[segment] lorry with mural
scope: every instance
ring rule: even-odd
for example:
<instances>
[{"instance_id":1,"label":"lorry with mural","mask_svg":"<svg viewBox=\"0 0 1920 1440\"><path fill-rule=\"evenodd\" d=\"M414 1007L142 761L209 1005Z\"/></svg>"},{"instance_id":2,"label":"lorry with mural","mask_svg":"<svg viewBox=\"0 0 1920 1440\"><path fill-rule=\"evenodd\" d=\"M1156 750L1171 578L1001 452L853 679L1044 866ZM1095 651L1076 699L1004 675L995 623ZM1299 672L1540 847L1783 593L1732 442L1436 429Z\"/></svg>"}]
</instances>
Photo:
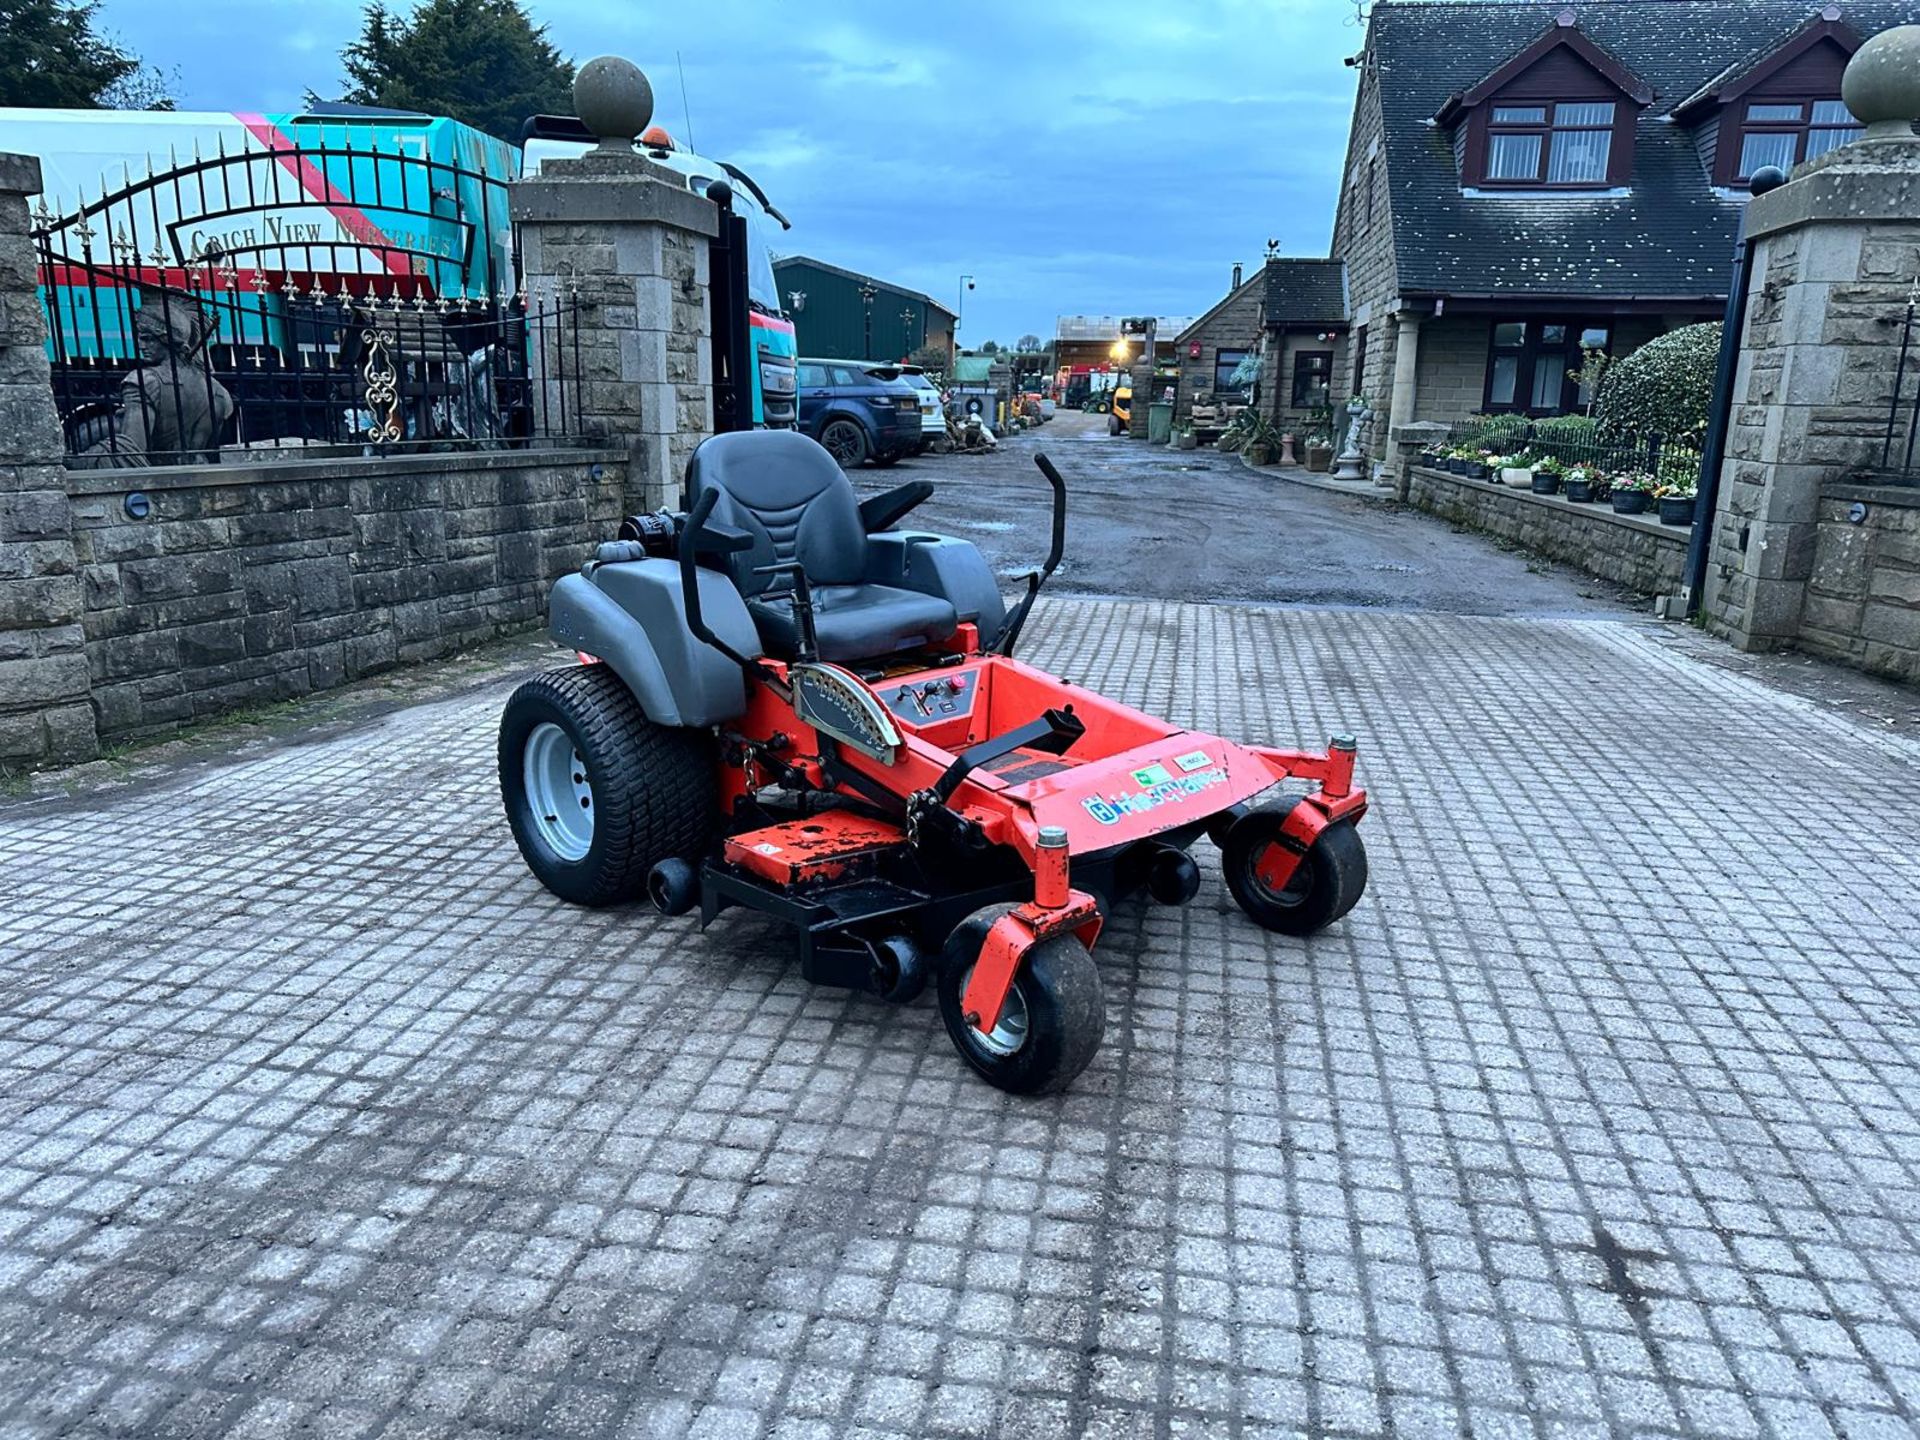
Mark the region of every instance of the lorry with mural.
<instances>
[{"instance_id":1,"label":"lorry with mural","mask_svg":"<svg viewBox=\"0 0 1920 1440\"><path fill-rule=\"evenodd\" d=\"M235 393L239 438L442 440L525 434L538 394L563 411L579 391L577 331L568 337L569 297L529 292L517 270L508 184L579 144L538 133L518 147L448 118L349 105L316 105L300 113L0 110L9 147L41 158L44 191L33 203L41 298L70 450L100 441L102 417L126 408L129 373L150 361L155 336L169 337L172 393L191 391L177 369L187 361ZM731 178L733 209L747 222L747 291L754 310L753 424L792 423L793 327L779 315L766 239L778 213L750 179L728 165L675 148L650 154L702 194L713 178ZM392 369L407 394L377 416L358 411L341 420L340 394ZM372 317L395 311L415 317L396 357L367 355Z\"/></svg>"}]
</instances>

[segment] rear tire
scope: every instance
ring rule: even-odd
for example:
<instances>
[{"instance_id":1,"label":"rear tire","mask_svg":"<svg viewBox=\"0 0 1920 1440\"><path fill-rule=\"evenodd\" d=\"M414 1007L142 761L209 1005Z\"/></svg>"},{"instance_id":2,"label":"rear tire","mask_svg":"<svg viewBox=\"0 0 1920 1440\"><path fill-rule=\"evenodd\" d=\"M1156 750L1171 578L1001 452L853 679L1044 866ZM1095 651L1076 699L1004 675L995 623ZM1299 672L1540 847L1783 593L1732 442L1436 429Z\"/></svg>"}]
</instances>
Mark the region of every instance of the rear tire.
<instances>
[{"instance_id":1,"label":"rear tire","mask_svg":"<svg viewBox=\"0 0 1920 1440\"><path fill-rule=\"evenodd\" d=\"M710 842L718 803L712 739L705 731L665 727L648 721L624 681L606 664L594 664L549 671L521 685L508 700L501 721L498 752L501 793L511 829L529 870L554 894L577 905L603 906L642 896L653 865L668 859L697 860Z\"/></svg>"},{"instance_id":2,"label":"rear tire","mask_svg":"<svg viewBox=\"0 0 1920 1440\"><path fill-rule=\"evenodd\" d=\"M819 442L845 471L856 469L868 459L871 449L864 429L858 421L842 417L830 420L822 429Z\"/></svg>"},{"instance_id":3,"label":"rear tire","mask_svg":"<svg viewBox=\"0 0 1920 1440\"><path fill-rule=\"evenodd\" d=\"M1109 414L1108 423L1108 433L1111 435L1119 435L1122 430L1122 424L1118 416Z\"/></svg>"},{"instance_id":4,"label":"rear tire","mask_svg":"<svg viewBox=\"0 0 1920 1440\"><path fill-rule=\"evenodd\" d=\"M1037 943L1027 951L1015 976L999 1023L987 1037L965 1022L962 1001L975 962L991 925L1015 907L1003 904L979 909L957 925L945 944L937 984L939 1008L950 1037L964 1060L989 1083L1009 1093L1031 1095L1061 1090L1083 1070L1100 1046L1104 1030L1104 991L1093 958L1075 935L1067 934Z\"/></svg>"},{"instance_id":5,"label":"rear tire","mask_svg":"<svg viewBox=\"0 0 1920 1440\"><path fill-rule=\"evenodd\" d=\"M1274 890L1257 873L1260 859L1269 846L1281 843L1281 828L1292 807L1254 809L1232 825L1222 846L1222 866L1228 888L1244 913L1265 929L1293 936L1307 936L1342 918L1360 899L1367 881L1368 869L1364 846L1352 822L1337 821L1324 827L1283 888Z\"/></svg>"}]
</instances>

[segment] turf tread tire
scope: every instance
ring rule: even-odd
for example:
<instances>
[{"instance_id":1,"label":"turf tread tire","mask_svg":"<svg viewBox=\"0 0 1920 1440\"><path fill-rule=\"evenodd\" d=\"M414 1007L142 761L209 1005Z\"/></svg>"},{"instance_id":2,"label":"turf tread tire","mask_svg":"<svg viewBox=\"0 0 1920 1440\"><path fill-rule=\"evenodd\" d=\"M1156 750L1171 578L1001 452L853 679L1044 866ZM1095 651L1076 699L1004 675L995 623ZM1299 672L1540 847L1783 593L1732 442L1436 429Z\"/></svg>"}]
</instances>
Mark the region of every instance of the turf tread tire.
<instances>
[{"instance_id":1,"label":"turf tread tire","mask_svg":"<svg viewBox=\"0 0 1920 1440\"><path fill-rule=\"evenodd\" d=\"M626 683L606 664L593 664L550 670L522 684L509 699L502 716L499 744L499 779L511 827L528 868L555 894L573 903L599 908L643 896L651 867L665 858L698 859L712 842L717 804L713 742L707 731L663 726L648 720ZM544 721L554 722L569 734L584 761L594 799L594 837L585 857L575 863L551 853L525 818L524 745L533 728Z\"/></svg>"}]
</instances>

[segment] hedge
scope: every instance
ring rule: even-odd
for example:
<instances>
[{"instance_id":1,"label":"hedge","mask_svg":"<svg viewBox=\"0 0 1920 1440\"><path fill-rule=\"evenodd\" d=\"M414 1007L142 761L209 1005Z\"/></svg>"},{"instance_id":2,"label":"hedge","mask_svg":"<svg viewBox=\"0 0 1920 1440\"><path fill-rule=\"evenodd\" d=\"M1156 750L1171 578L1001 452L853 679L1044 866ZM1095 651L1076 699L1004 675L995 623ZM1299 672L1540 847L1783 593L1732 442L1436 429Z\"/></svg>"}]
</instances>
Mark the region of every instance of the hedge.
<instances>
[{"instance_id":1,"label":"hedge","mask_svg":"<svg viewBox=\"0 0 1920 1440\"><path fill-rule=\"evenodd\" d=\"M1609 366L1594 407L1601 437L1611 439L1658 434L1678 444L1698 445L1707 427L1721 338L1721 323L1709 322L1678 328L1653 340Z\"/></svg>"}]
</instances>

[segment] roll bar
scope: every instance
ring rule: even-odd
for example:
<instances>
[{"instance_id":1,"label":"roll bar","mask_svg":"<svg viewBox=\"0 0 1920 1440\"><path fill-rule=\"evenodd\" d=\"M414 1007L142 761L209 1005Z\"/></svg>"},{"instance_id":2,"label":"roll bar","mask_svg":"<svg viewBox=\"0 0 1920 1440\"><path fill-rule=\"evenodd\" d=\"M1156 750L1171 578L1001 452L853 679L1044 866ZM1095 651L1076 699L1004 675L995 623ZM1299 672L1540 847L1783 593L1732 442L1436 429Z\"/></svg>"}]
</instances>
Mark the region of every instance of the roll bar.
<instances>
[{"instance_id":1,"label":"roll bar","mask_svg":"<svg viewBox=\"0 0 1920 1440\"><path fill-rule=\"evenodd\" d=\"M1052 487L1052 532L1049 552L1042 569L1029 574L1027 592L1008 615L999 633L987 647L988 652L1011 656L1026 620L1041 588L1058 567L1063 557L1067 510L1066 483L1046 454L1035 455L1035 463Z\"/></svg>"}]
</instances>

